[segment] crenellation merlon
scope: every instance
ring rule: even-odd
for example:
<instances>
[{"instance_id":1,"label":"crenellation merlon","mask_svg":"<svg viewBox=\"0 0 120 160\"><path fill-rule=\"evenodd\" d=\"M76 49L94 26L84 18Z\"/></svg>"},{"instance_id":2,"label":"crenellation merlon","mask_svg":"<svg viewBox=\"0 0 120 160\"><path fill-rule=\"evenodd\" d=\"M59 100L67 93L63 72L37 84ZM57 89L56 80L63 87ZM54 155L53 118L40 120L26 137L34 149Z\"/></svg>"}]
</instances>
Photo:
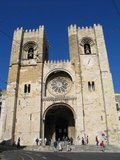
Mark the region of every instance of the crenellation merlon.
<instances>
[{"instance_id":1,"label":"crenellation merlon","mask_svg":"<svg viewBox=\"0 0 120 160\"><path fill-rule=\"evenodd\" d=\"M44 30L44 25L40 26L39 25L39 30Z\"/></svg>"},{"instance_id":2,"label":"crenellation merlon","mask_svg":"<svg viewBox=\"0 0 120 160\"><path fill-rule=\"evenodd\" d=\"M14 32L14 40L19 40L21 36L22 35L24 30L23 30L22 26L21 28L18 27Z\"/></svg>"},{"instance_id":3,"label":"crenellation merlon","mask_svg":"<svg viewBox=\"0 0 120 160\"><path fill-rule=\"evenodd\" d=\"M89 29L93 29L93 27L91 26L89 26Z\"/></svg>"},{"instance_id":4,"label":"crenellation merlon","mask_svg":"<svg viewBox=\"0 0 120 160\"><path fill-rule=\"evenodd\" d=\"M68 33L69 37L71 35L77 34L77 28L75 23L74 25L70 25L68 28Z\"/></svg>"},{"instance_id":5,"label":"crenellation merlon","mask_svg":"<svg viewBox=\"0 0 120 160\"><path fill-rule=\"evenodd\" d=\"M99 24L95 24L93 25L95 29L95 27L101 27L99 28L103 27Z\"/></svg>"},{"instance_id":6,"label":"crenellation merlon","mask_svg":"<svg viewBox=\"0 0 120 160\"><path fill-rule=\"evenodd\" d=\"M23 27L19 28L18 26L17 29L15 31L23 30Z\"/></svg>"},{"instance_id":7,"label":"crenellation merlon","mask_svg":"<svg viewBox=\"0 0 120 160\"><path fill-rule=\"evenodd\" d=\"M39 30L37 29L35 30L36 34Z\"/></svg>"},{"instance_id":8,"label":"crenellation merlon","mask_svg":"<svg viewBox=\"0 0 120 160\"><path fill-rule=\"evenodd\" d=\"M99 33L99 38L101 37L102 39L104 39L104 36L103 36L103 29L102 26L99 24L98 25L94 24L94 30L95 30L95 33ZM101 36L102 36L102 37Z\"/></svg>"}]
</instances>

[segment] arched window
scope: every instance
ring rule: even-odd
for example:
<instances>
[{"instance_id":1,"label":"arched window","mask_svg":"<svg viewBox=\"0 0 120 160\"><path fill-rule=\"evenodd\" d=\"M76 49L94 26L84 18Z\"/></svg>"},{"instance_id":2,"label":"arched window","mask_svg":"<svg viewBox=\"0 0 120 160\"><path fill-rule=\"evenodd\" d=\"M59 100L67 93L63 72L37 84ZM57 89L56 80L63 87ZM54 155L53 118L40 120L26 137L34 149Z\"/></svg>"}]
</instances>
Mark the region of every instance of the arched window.
<instances>
[{"instance_id":1,"label":"arched window","mask_svg":"<svg viewBox=\"0 0 120 160\"><path fill-rule=\"evenodd\" d=\"M91 54L92 52L91 48L92 49L91 47L94 45L94 42L92 38L88 37L83 37L81 40L80 44L83 48L84 50L84 54Z\"/></svg>"},{"instance_id":2,"label":"arched window","mask_svg":"<svg viewBox=\"0 0 120 160\"><path fill-rule=\"evenodd\" d=\"M84 53L87 54L91 54L91 50L90 45L91 44L88 43L84 44Z\"/></svg>"},{"instance_id":3,"label":"arched window","mask_svg":"<svg viewBox=\"0 0 120 160\"><path fill-rule=\"evenodd\" d=\"M34 51L34 49L33 48L29 48L28 53L28 59L33 59Z\"/></svg>"}]
</instances>

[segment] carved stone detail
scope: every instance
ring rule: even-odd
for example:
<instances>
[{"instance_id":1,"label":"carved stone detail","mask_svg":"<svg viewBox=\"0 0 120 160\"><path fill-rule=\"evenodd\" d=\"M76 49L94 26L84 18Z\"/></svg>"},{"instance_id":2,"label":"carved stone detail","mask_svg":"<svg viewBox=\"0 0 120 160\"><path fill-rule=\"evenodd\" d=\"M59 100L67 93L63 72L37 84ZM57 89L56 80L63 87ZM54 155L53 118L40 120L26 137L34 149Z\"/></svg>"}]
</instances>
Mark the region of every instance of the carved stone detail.
<instances>
[{"instance_id":1,"label":"carved stone detail","mask_svg":"<svg viewBox=\"0 0 120 160\"><path fill-rule=\"evenodd\" d=\"M71 85L71 81L68 77L60 76L56 76L58 77L53 77L55 78L51 79L48 85L48 89L51 94L56 95L63 95L67 93L68 93L69 89L70 91Z\"/></svg>"}]
</instances>

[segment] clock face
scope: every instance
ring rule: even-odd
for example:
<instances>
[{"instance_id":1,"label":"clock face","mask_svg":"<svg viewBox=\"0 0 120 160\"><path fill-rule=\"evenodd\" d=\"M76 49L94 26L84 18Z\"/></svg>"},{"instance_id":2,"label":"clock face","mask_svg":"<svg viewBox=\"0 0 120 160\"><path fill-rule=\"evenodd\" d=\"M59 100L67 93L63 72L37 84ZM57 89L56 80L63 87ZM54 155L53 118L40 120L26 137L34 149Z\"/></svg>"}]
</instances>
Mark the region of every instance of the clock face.
<instances>
[{"instance_id":1,"label":"clock face","mask_svg":"<svg viewBox=\"0 0 120 160\"><path fill-rule=\"evenodd\" d=\"M83 61L83 65L90 67L92 67L94 64L94 59L90 57L86 57Z\"/></svg>"},{"instance_id":2,"label":"clock face","mask_svg":"<svg viewBox=\"0 0 120 160\"><path fill-rule=\"evenodd\" d=\"M62 76L59 76L55 77L49 81L48 85L48 89L51 94L56 95L64 95L65 94L70 90L71 86L71 80L67 77Z\"/></svg>"}]
</instances>

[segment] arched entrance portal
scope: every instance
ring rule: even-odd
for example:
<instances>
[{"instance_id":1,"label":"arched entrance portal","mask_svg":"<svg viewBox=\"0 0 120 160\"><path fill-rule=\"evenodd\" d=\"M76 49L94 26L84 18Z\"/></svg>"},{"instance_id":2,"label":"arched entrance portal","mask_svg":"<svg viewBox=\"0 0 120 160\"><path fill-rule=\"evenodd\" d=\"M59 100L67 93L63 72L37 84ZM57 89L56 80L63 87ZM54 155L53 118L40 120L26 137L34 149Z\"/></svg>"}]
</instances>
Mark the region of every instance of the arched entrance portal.
<instances>
[{"instance_id":1,"label":"arched entrance portal","mask_svg":"<svg viewBox=\"0 0 120 160\"><path fill-rule=\"evenodd\" d=\"M51 138L55 140L58 140L59 137L61 141L62 139L63 141L64 137L70 137L74 138L75 134L75 123L73 113L71 109L63 105L56 105L58 106L54 106L47 111L45 118L45 135L44 135L47 139Z\"/></svg>"}]
</instances>

